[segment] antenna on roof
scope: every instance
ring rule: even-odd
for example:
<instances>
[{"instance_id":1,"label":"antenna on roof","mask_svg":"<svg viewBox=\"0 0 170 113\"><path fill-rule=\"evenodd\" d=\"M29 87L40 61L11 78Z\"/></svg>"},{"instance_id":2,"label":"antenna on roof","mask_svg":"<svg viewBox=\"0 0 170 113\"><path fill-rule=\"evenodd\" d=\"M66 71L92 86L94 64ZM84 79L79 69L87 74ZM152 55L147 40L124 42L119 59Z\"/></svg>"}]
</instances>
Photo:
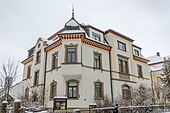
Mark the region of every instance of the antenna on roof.
<instances>
[{"instance_id":1,"label":"antenna on roof","mask_svg":"<svg viewBox=\"0 0 170 113\"><path fill-rule=\"evenodd\" d=\"M72 4L72 18L74 18L74 4Z\"/></svg>"}]
</instances>

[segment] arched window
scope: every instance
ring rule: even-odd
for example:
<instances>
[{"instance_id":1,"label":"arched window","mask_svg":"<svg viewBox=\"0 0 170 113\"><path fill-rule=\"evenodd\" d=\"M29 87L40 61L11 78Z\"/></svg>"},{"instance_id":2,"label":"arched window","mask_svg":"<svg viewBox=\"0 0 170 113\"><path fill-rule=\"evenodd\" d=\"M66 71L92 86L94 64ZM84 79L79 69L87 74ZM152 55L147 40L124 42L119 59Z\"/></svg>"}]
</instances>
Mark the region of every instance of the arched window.
<instances>
[{"instance_id":1,"label":"arched window","mask_svg":"<svg viewBox=\"0 0 170 113\"><path fill-rule=\"evenodd\" d=\"M55 95L56 97L57 89L57 83L58 82L54 81L50 84L50 99L54 98Z\"/></svg>"},{"instance_id":2,"label":"arched window","mask_svg":"<svg viewBox=\"0 0 170 113\"><path fill-rule=\"evenodd\" d=\"M131 90L129 86L127 85L123 85L122 88L122 95L123 99L130 99L131 97Z\"/></svg>"},{"instance_id":3,"label":"arched window","mask_svg":"<svg viewBox=\"0 0 170 113\"><path fill-rule=\"evenodd\" d=\"M94 94L95 99L103 99L104 95L104 86L103 82L99 81L95 81L97 82L94 82L95 96Z\"/></svg>"},{"instance_id":4,"label":"arched window","mask_svg":"<svg viewBox=\"0 0 170 113\"><path fill-rule=\"evenodd\" d=\"M28 86L25 90L25 99L28 100L29 98L29 90Z\"/></svg>"},{"instance_id":5,"label":"arched window","mask_svg":"<svg viewBox=\"0 0 170 113\"><path fill-rule=\"evenodd\" d=\"M67 97L70 98L78 98L79 94L78 96L79 90L79 82L76 80L70 80L66 82L67 86Z\"/></svg>"}]
</instances>

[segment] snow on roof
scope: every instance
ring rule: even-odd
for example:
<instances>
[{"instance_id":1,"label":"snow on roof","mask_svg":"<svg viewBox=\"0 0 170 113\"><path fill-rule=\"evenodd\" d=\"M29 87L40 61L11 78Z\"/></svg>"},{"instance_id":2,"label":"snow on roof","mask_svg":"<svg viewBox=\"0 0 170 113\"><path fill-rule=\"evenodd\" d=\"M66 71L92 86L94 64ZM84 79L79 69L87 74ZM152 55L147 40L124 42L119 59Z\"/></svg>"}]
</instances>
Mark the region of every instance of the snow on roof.
<instances>
[{"instance_id":1,"label":"snow on roof","mask_svg":"<svg viewBox=\"0 0 170 113\"><path fill-rule=\"evenodd\" d=\"M151 61L147 64L159 63L157 62L163 62L164 61L164 57L159 57L161 56L153 55L155 56L151 56L146 59L149 59Z\"/></svg>"},{"instance_id":2,"label":"snow on roof","mask_svg":"<svg viewBox=\"0 0 170 113\"><path fill-rule=\"evenodd\" d=\"M66 26L79 26L79 24L73 19L71 19L67 24L66 22Z\"/></svg>"},{"instance_id":3,"label":"snow on roof","mask_svg":"<svg viewBox=\"0 0 170 113\"><path fill-rule=\"evenodd\" d=\"M146 59L149 59L151 61L147 64L150 64L162 62L164 61L164 57L166 59L170 59L170 55L168 56L162 57L155 55L153 56L151 56Z\"/></svg>"},{"instance_id":4,"label":"snow on roof","mask_svg":"<svg viewBox=\"0 0 170 113\"><path fill-rule=\"evenodd\" d=\"M169 56L162 57L155 55L153 56L151 56L146 59L149 59L151 61L147 64L153 64L155 65L151 65L150 68L153 72L154 71L162 70L163 66L164 57L165 58L167 59L170 58L170 54Z\"/></svg>"},{"instance_id":5,"label":"snow on roof","mask_svg":"<svg viewBox=\"0 0 170 113\"><path fill-rule=\"evenodd\" d=\"M83 30L66 30L62 32L59 34L71 33L85 33L85 31Z\"/></svg>"},{"instance_id":6,"label":"snow on roof","mask_svg":"<svg viewBox=\"0 0 170 113\"><path fill-rule=\"evenodd\" d=\"M153 65L149 68L153 71L157 71L162 69L163 67L163 63L160 63L158 64Z\"/></svg>"}]
</instances>

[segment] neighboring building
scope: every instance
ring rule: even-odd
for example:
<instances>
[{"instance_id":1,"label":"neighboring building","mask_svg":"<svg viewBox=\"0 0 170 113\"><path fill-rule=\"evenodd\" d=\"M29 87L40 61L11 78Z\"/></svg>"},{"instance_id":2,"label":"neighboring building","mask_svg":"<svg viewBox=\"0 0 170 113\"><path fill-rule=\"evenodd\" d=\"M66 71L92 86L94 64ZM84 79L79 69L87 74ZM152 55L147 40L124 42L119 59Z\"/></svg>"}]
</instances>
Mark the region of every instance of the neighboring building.
<instances>
[{"instance_id":1,"label":"neighboring building","mask_svg":"<svg viewBox=\"0 0 170 113\"><path fill-rule=\"evenodd\" d=\"M31 95L32 90L36 89L39 93L40 90L44 96L44 103L48 109L52 109L53 105L53 97L58 96L67 97L68 101L68 109L79 108L88 108L90 103L94 103L96 99L103 99L106 95L110 98L115 98L120 95L123 95L123 97L129 97L130 92L131 88L136 86L142 83L150 86L149 77L149 69L147 64L148 60L142 57L141 48L137 46L133 45L133 40L119 33L112 30L108 30L105 32L99 29L89 25L83 25L78 23L74 18L74 12L72 18L65 24L64 28L59 31L47 39L39 38L37 42L34 47L28 50L28 58L21 62L24 64L23 87L23 94L26 99L31 99L32 93Z\"/></svg>"},{"instance_id":2,"label":"neighboring building","mask_svg":"<svg viewBox=\"0 0 170 113\"><path fill-rule=\"evenodd\" d=\"M21 97L22 95L22 82L18 82L20 83L17 83L14 85L10 87L9 92L9 102L12 103L14 102L14 100L23 98ZM0 93L0 100L2 101L6 100L5 97L5 90L3 89Z\"/></svg>"},{"instance_id":3,"label":"neighboring building","mask_svg":"<svg viewBox=\"0 0 170 113\"><path fill-rule=\"evenodd\" d=\"M149 64L150 68L151 84L153 89L155 101L157 103L166 103L165 100L164 96L161 90L163 89L161 89L162 85L162 81L161 80L163 72L164 59L170 58L170 56L161 57L159 52L157 52L156 55L148 57L148 59L151 61L147 64Z\"/></svg>"},{"instance_id":4,"label":"neighboring building","mask_svg":"<svg viewBox=\"0 0 170 113\"><path fill-rule=\"evenodd\" d=\"M123 95L124 98L130 98L130 92L128 96L126 93L127 92L131 90L131 88L139 86L141 84L143 84L150 87L149 76L149 66L146 64L150 61L148 60L142 56L141 49L141 48L133 44L133 42L134 40L113 30L110 29L105 32L105 37L110 46L112 47L111 52L111 64L112 80L112 84L113 96L114 98L120 95Z\"/></svg>"}]
</instances>

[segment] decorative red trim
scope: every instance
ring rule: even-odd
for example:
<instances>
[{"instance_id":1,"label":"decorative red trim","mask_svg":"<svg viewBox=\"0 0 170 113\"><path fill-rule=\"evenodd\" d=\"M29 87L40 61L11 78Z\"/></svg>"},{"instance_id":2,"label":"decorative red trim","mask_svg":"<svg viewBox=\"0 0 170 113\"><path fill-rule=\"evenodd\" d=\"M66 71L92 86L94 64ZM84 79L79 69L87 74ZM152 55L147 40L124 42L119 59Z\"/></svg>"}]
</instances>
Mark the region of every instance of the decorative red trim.
<instances>
[{"instance_id":1,"label":"decorative red trim","mask_svg":"<svg viewBox=\"0 0 170 113\"><path fill-rule=\"evenodd\" d=\"M26 64L32 61L33 61L33 56L30 57L21 62L22 63L25 65Z\"/></svg>"},{"instance_id":2,"label":"decorative red trim","mask_svg":"<svg viewBox=\"0 0 170 113\"><path fill-rule=\"evenodd\" d=\"M115 31L111 29L108 30L104 32L106 33L104 33L105 35L109 33L112 33L126 40L133 42L134 40L126 36Z\"/></svg>"},{"instance_id":3,"label":"decorative red trim","mask_svg":"<svg viewBox=\"0 0 170 113\"><path fill-rule=\"evenodd\" d=\"M57 32L47 39L50 40L51 40L56 37L58 33L60 33L64 31L64 28L63 28Z\"/></svg>"},{"instance_id":4,"label":"decorative red trim","mask_svg":"<svg viewBox=\"0 0 170 113\"><path fill-rule=\"evenodd\" d=\"M148 60L140 57L134 56L133 55L133 59L137 61L142 62L146 64L150 61Z\"/></svg>"},{"instance_id":5,"label":"decorative red trim","mask_svg":"<svg viewBox=\"0 0 170 113\"><path fill-rule=\"evenodd\" d=\"M111 48L107 46L100 44L90 40L84 38L83 37L82 42L88 45L90 45L101 49L109 51Z\"/></svg>"},{"instance_id":6,"label":"decorative red trim","mask_svg":"<svg viewBox=\"0 0 170 113\"><path fill-rule=\"evenodd\" d=\"M63 40L64 39L80 39L85 35L83 34L62 34L58 36L61 37L59 38Z\"/></svg>"},{"instance_id":7,"label":"decorative red trim","mask_svg":"<svg viewBox=\"0 0 170 113\"><path fill-rule=\"evenodd\" d=\"M46 48L45 49L46 53L47 52L61 45L62 43L61 39L57 41Z\"/></svg>"}]
</instances>

